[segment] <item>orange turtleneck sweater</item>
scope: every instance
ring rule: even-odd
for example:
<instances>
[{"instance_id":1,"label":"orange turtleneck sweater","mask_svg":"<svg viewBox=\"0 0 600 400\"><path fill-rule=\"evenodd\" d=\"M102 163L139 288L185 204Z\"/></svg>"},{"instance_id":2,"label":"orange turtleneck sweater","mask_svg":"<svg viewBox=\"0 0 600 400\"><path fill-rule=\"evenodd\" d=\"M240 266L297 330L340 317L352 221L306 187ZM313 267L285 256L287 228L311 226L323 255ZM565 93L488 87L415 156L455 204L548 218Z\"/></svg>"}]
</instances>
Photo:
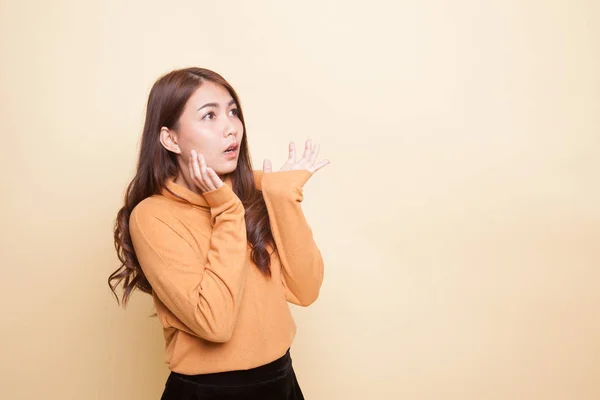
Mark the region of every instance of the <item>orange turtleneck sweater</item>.
<instances>
[{"instance_id":1,"label":"orange turtleneck sweater","mask_svg":"<svg viewBox=\"0 0 600 400\"><path fill-rule=\"evenodd\" d=\"M257 190L261 190L267 207L271 228L278 253L268 246L271 257L271 277L265 276L250 259L250 246L247 241L243 205L232 189L231 178L227 178L221 188L200 195L169 180L163 193L147 198L136 206L130 217L130 231L135 251L142 269L153 289L153 298L166 341L165 360L171 370L187 375L247 369L266 364L282 356L290 346L297 332L287 301L305 307L317 299L323 278L323 260L301 208L303 197L302 187L312 175L311 171L296 170L266 173L254 171Z\"/></svg>"}]
</instances>

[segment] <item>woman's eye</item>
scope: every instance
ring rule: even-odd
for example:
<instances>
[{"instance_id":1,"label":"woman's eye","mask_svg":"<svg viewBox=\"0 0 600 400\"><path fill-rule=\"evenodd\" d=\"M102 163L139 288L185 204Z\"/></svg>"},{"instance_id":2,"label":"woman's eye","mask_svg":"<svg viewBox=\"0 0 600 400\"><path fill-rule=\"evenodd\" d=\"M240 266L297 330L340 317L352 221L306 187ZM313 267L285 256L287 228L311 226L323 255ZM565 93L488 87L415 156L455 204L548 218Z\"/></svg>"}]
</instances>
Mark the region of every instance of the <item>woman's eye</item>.
<instances>
[{"instance_id":1,"label":"woman's eye","mask_svg":"<svg viewBox=\"0 0 600 400\"><path fill-rule=\"evenodd\" d=\"M205 120L210 120L214 119L216 115L215 114L214 112L209 112L209 113L205 115L202 119Z\"/></svg>"},{"instance_id":2,"label":"woman's eye","mask_svg":"<svg viewBox=\"0 0 600 400\"><path fill-rule=\"evenodd\" d=\"M239 110L237 109L232 109L231 111L230 109L230 114L233 116L237 117L239 114Z\"/></svg>"}]
</instances>

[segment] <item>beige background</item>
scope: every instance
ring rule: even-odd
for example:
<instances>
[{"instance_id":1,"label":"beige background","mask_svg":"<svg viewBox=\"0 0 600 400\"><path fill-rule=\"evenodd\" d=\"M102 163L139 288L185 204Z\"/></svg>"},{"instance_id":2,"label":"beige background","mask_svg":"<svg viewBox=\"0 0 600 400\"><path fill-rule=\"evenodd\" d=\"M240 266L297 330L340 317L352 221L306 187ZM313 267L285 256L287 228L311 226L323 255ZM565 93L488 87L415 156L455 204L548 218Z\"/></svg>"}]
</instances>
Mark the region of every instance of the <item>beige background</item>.
<instances>
[{"instance_id":1,"label":"beige background","mask_svg":"<svg viewBox=\"0 0 600 400\"><path fill-rule=\"evenodd\" d=\"M285 161L287 141L301 142L308 136L322 144L321 155L333 161L306 185L304 208L326 260L326 278L319 302L307 309L293 309L300 330L293 348L295 366L307 399L600 399L600 391L600 74L600 4L596 1L331 1L66 1L1 0L0 5L0 120L2 124L2 308L0 392L1 399L158 399L168 372L162 361L162 335L148 296L136 294L127 312L116 307L105 278L118 266L112 243L112 226L125 186L132 176L148 91L156 77L174 68L196 65L218 70L238 89L247 116L249 137L256 168L269 156L276 166Z\"/></svg>"}]
</instances>

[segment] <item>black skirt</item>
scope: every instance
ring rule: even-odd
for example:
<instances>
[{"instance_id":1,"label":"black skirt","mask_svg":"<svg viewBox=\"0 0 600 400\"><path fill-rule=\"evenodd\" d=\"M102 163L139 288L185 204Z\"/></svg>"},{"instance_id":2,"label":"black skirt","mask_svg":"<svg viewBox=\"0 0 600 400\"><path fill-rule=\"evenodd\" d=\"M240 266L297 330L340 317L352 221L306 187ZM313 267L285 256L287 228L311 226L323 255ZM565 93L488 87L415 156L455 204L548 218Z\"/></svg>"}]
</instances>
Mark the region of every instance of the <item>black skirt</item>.
<instances>
[{"instance_id":1,"label":"black skirt","mask_svg":"<svg viewBox=\"0 0 600 400\"><path fill-rule=\"evenodd\" d=\"M292 365L289 349L284 356L268 364L253 369L196 375L187 375L171 372L167 380L161 400L235 400L239 399L250 400L303 400L304 398L296 378Z\"/></svg>"}]
</instances>

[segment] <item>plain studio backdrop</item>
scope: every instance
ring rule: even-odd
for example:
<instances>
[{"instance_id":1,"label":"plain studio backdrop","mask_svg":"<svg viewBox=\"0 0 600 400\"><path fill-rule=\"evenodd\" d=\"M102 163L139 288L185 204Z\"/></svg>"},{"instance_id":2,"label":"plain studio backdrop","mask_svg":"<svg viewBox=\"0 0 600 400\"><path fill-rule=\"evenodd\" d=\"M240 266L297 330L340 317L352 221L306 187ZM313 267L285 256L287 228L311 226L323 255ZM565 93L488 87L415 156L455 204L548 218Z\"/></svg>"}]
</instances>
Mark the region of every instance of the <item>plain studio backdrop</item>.
<instances>
[{"instance_id":1,"label":"plain studio backdrop","mask_svg":"<svg viewBox=\"0 0 600 400\"><path fill-rule=\"evenodd\" d=\"M168 371L163 361L163 337L149 296L137 292L126 312L117 307L105 281L118 264L112 241L113 222L134 171L147 96L154 79L176 67L199 66L216 70L232 83L241 95L255 169L268 157L277 169L284 162L290 139L302 146L307 136L321 144L321 157L333 161L306 184L303 207L326 262L326 275L319 300L311 308L292 308L299 328L292 355L306 399L534 399L595 400L600 398L600 34L598 1L330 1L56 1L4 0L0 2L0 121L2 125L2 310L0 392L1 399L71 399L136 400L159 399Z\"/></svg>"}]
</instances>

